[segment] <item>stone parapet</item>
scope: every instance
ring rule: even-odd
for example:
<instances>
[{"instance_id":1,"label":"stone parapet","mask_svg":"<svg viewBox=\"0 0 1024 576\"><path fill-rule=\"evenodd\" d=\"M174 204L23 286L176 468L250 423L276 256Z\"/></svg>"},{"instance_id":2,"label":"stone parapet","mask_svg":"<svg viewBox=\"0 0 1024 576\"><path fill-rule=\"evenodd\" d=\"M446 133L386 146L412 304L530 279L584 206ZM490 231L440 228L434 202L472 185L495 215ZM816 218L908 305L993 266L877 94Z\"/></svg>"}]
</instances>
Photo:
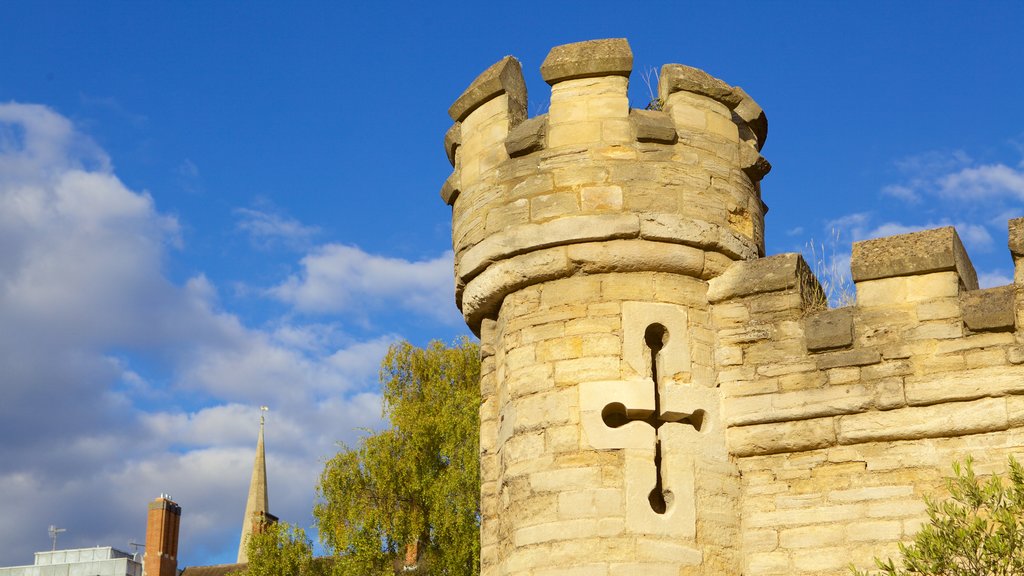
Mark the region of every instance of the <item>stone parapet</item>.
<instances>
[{"instance_id":1,"label":"stone parapet","mask_svg":"<svg viewBox=\"0 0 1024 576\"><path fill-rule=\"evenodd\" d=\"M759 183L770 167L758 152L764 140L764 115L746 93L693 68L669 65L669 80L660 87L665 110L631 110L626 93L633 54L624 38L570 44L554 48L541 67L545 80L553 86L548 114L526 120L526 91L518 61L508 56L484 71L454 103L449 113L456 123L445 135L445 150L455 169L442 187L442 199L453 207L453 242L456 264L456 300L473 331L478 331L483 318L494 317L502 297L528 284L576 274L621 270L672 271L710 280L725 270L732 261L763 256L763 220L766 207L761 199ZM653 254L663 250L668 256L635 263L631 256L648 250ZM602 243L603 247L569 249L586 254L579 258L555 247ZM685 254L685 265L679 267L678 255ZM633 245L613 243L632 239Z\"/></svg>"}]
</instances>

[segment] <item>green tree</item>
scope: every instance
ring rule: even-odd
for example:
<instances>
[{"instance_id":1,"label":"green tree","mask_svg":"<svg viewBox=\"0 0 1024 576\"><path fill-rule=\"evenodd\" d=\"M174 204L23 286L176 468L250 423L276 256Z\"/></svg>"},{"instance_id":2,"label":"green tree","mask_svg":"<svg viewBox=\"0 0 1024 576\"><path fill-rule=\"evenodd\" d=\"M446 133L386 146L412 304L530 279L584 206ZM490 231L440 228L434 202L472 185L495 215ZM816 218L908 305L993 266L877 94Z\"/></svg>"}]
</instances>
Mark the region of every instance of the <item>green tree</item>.
<instances>
[{"instance_id":1,"label":"green tree","mask_svg":"<svg viewBox=\"0 0 1024 576\"><path fill-rule=\"evenodd\" d=\"M283 523L275 523L263 527L261 531L252 534L248 539L246 544L249 561L246 570L241 573L247 576L320 576L322 566L314 561L312 551L312 544L302 528Z\"/></svg>"},{"instance_id":2,"label":"green tree","mask_svg":"<svg viewBox=\"0 0 1024 576\"><path fill-rule=\"evenodd\" d=\"M420 574L470 575L479 573L479 350L477 345L464 338L450 347L436 341L421 349L404 342L393 345L382 362L380 373L383 398L383 413L392 427L363 437L356 447L345 447L325 465L318 487L319 502L313 511L322 541L334 551L336 572L343 575L360 576L391 574L397 568Z\"/></svg>"},{"instance_id":3,"label":"green tree","mask_svg":"<svg viewBox=\"0 0 1024 576\"><path fill-rule=\"evenodd\" d=\"M926 498L929 521L915 537L912 543L899 545L902 562L875 560L879 573L889 576L918 575L941 576L1007 576L1024 574L1024 468L1011 456L1009 460L1008 485L997 474L985 481L979 480L973 470L972 461L969 457L964 465L953 463L954 476L946 481L950 497L942 502ZM869 573L853 570L855 574L864 575Z\"/></svg>"}]
</instances>

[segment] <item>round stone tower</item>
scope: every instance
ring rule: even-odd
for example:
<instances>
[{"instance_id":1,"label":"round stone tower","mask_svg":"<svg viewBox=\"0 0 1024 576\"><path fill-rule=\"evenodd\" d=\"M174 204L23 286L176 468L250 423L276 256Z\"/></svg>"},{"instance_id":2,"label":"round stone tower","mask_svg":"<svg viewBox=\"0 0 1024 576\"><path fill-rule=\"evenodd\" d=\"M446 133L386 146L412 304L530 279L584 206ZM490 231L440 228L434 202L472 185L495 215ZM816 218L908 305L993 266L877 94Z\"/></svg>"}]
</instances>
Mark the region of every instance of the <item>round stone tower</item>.
<instances>
[{"instance_id":1,"label":"round stone tower","mask_svg":"<svg viewBox=\"0 0 1024 576\"><path fill-rule=\"evenodd\" d=\"M551 90L549 113L528 119L526 90L518 60L507 56L483 72L448 110L455 123L444 139L454 171L441 190L452 210L457 302L470 328L481 337L482 574L491 575L739 574L739 476L727 453L717 382L714 334L707 295L708 282L736 261L764 256L762 203L759 182L771 166L759 155L768 127L761 108L743 91L694 68L673 64L662 67L655 110L630 109L626 93L633 55L624 38L561 45L550 52L540 69Z\"/></svg>"}]
</instances>

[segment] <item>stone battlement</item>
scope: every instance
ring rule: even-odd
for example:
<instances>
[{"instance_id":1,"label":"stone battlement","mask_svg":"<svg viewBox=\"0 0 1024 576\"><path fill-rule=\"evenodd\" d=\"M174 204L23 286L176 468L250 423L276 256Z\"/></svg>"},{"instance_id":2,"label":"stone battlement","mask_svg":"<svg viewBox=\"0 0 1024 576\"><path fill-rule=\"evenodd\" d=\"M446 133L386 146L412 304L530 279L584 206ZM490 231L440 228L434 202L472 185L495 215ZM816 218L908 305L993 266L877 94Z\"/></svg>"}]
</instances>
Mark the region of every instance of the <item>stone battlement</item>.
<instances>
[{"instance_id":1,"label":"stone battlement","mask_svg":"<svg viewBox=\"0 0 1024 576\"><path fill-rule=\"evenodd\" d=\"M625 39L610 39L555 47L540 68L552 91L549 113L528 119L526 89L518 60L507 56L481 74L454 103L444 148L454 168L440 195L452 208L457 304L481 343L481 573L486 576L614 575L846 575L850 564L869 569L873 556L889 556L927 520L922 498L942 495L951 462L972 456L979 474L1003 468L1008 454L1024 454L1024 218L1010 221L1009 245L1017 270L1010 286L979 290L975 271L953 227L854 243L851 266L857 302L830 310L817 277L799 254L765 256L761 180L771 167L760 154L768 131L764 113L745 92L694 68L671 63L661 69L658 110L630 110L626 94L633 56Z\"/></svg>"},{"instance_id":2,"label":"stone battlement","mask_svg":"<svg viewBox=\"0 0 1024 576\"><path fill-rule=\"evenodd\" d=\"M743 91L694 68L673 64L663 66L658 90L663 111L630 109L626 95L633 54L624 38L571 44L553 49L541 67L542 76L552 87L549 113L527 120L527 96L519 61L507 56L483 72L448 110L455 123L445 136L445 148L454 170L442 188L442 199L453 207L453 242L456 255L457 299L470 326L476 333L483 318L494 315L503 296L536 281L595 271L637 270L666 271L708 279L718 275L735 260L754 258L764 254L763 218L767 208L761 200L759 182L771 166L758 154L768 131L762 109ZM632 257L641 251L650 254L645 260Z\"/></svg>"},{"instance_id":3,"label":"stone battlement","mask_svg":"<svg viewBox=\"0 0 1024 576\"><path fill-rule=\"evenodd\" d=\"M822 311L820 288L798 254L785 254L737 264L708 284L719 341L716 353L730 452L738 456L791 452L868 442L956 436L997 431L1024 425L1024 395L1024 367L1024 352L1017 335L1015 285L978 290L975 271L953 227L855 243L851 265L857 293L856 305ZM1011 235L1020 230L1021 219L1011 222Z\"/></svg>"}]
</instances>

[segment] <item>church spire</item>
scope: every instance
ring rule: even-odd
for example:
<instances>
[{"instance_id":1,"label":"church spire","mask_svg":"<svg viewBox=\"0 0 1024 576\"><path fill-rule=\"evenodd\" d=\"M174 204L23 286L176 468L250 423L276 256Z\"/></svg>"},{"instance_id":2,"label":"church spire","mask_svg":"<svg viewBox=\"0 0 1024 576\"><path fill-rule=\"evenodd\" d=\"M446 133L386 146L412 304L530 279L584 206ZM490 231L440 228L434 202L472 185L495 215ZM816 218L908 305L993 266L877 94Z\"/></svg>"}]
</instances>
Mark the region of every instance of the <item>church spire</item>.
<instances>
[{"instance_id":1,"label":"church spire","mask_svg":"<svg viewBox=\"0 0 1024 576\"><path fill-rule=\"evenodd\" d=\"M264 430L266 406L261 406L260 425L255 458L243 521L240 542L237 559L238 564L249 562L246 547L247 539L255 530L259 530L262 523L273 517L268 513L268 497L266 467L264 444Z\"/></svg>"}]
</instances>

